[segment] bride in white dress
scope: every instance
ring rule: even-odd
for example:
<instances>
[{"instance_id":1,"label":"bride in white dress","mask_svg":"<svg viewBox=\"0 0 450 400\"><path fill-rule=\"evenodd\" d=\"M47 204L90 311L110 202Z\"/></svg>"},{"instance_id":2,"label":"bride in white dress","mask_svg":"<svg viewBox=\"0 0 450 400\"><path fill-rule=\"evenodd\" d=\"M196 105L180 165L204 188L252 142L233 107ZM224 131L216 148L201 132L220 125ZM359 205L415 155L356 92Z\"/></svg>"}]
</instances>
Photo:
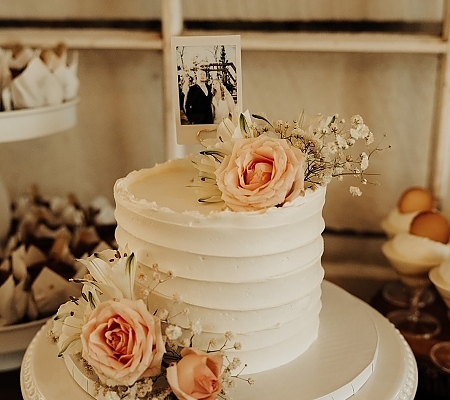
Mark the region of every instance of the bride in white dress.
<instances>
[{"instance_id":1,"label":"bride in white dress","mask_svg":"<svg viewBox=\"0 0 450 400\"><path fill-rule=\"evenodd\" d=\"M212 84L212 106L213 110L214 124L218 124L222 122L222 120L230 115L233 111L235 105L232 96L226 88L219 79L213 79Z\"/></svg>"}]
</instances>

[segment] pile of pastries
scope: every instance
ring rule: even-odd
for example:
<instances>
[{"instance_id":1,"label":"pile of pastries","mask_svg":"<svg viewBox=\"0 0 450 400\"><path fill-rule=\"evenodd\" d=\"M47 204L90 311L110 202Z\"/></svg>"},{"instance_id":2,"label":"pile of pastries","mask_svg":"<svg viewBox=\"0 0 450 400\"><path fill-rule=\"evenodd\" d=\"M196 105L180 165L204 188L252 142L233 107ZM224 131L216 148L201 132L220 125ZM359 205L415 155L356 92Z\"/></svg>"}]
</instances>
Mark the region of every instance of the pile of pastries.
<instances>
[{"instance_id":1,"label":"pile of pastries","mask_svg":"<svg viewBox=\"0 0 450 400\"><path fill-rule=\"evenodd\" d=\"M77 260L95 252L110 248L117 248L114 237L115 226L114 209L110 202L104 197L97 197L88 206L81 205L74 195L44 197L34 185L28 193L13 203L11 232L2 250L0 268L0 326L33 320L49 316L55 313L60 304L68 300L70 296L79 297L80 287L68 279L83 277L86 273L84 265Z\"/></svg>"},{"instance_id":2,"label":"pile of pastries","mask_svg":"<svg viewBox=\"0 0 450 400\"><path fill-rule=\"evenodd\" d=\"M0 111L8 111L58 105L76 98L78 94L79 82L77 75L78 65L78 53L72 51L70 61L67 47L63 44L59 44L53 48L45 49L36 49L17 44L7 48L0 48Z\"/></svg>"}]
</instances>

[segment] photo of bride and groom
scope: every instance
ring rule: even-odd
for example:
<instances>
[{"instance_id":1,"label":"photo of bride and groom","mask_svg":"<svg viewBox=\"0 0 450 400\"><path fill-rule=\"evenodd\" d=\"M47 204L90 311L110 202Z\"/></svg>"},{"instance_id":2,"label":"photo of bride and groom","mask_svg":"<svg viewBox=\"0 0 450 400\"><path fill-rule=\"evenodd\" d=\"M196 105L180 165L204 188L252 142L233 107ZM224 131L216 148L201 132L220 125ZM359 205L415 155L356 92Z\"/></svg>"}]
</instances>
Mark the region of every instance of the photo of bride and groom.
<instances>
[{"instance_id":1,"label":"photo of bride and groom","mask_svg":"<svg viewBox=\"0 0 450 400\"><path fill-rule=\"evenodd\" d=\"M219 125L223 119L231 115L238 105L238 81L237 76L240 71L236 64L236 46L228 45L212 45L208 46L176 46L177 59L178 94L180 115L180 124L185 125Z\"/></svg>"}]
</instances>

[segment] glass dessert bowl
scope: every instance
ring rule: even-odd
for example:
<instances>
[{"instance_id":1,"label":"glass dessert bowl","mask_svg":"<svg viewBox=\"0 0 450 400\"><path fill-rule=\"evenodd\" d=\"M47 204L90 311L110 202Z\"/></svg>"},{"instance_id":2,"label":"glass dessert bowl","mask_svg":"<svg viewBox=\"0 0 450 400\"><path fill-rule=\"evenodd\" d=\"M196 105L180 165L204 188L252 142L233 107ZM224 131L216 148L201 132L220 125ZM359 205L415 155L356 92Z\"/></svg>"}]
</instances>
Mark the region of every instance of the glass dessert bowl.
<instances>
[{"instance_id":1,"label":"glass dessert bowl","mask_svg":"<svg viewBox=\"0 0 450 400\"><path fill-rule=\"evenodd\" d=\"M450 319L450 260L446 260L441 265L430 270L429 277L442 299L447 307L447 315ZM450 341L443 341L435 344L430 351L430 357L433 363L445 372L450 373Z\"/></svg>"},{"instance_id":2,"label":"glass dessert bowl","mask_svg":"<svg viewBox=\"0 0 450 400\"><path fill-rule=\"evenodd\" d=\"M408 233L399 233L382 245L382 252L395 270L408 291L409 297L409 309L396 310L388 314L388 319L405 335L418 338L429 338L437 334L441 329L439 321L434 317L428 314L420 312L419 302L424 292L431 284L429 276L429 271L443 263L450 255L450 224L441 213L432 211L425 211L418 214L412 221Z\"/></svg>"},{"instance_id":3,"label":"glass dessert bowl","mask_svg":"<svg viewBox=\"0 0 450 400\"><path fill-rule=\"evenodd\" d=\"M412 221L420 212L427 211L431 211L434 207L434 201L432 195L427 189L420 187L410 187L403 192L399 198L396 205L381 222L381 227L388 239L392 239L396 234L408 232ZM409 303L409 295L407 289L401 280L387 282L382 289L382 294L385 300L391 304L398 307L407 307ZM423 293L419 302L419 307L424 307L434 302L435 298L435 293L427 288Z\"/></svg>"},{"instance_id":4,"label":"glass dessert bowl","mask_svg":"<svg viewBox=\"0 0 450 400\"><path fill-rule=\"evenodd\" d=\"M437 265L423 262L407 258L395 251L392 240L382 244L382 251L385 256L398 275L400 280L406 289L409 297L409 308L396 310L389 313L387 317L397 328L403 335L418 338L429 338L439 333L441 328L439 321L434 317L426 313L421 312L419 304L424 291L429 287L431 283L428 277L429 271Z\"/></svg>"}]
</instances>

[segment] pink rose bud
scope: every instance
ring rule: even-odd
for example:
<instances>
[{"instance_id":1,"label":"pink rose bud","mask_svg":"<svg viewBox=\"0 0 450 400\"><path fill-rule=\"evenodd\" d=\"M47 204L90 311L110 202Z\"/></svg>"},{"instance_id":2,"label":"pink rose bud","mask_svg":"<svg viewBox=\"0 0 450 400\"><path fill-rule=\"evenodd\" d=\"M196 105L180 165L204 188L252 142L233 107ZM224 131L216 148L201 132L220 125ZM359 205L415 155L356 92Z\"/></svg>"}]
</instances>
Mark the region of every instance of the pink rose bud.
<instances>
[{"instance_id":1,"label":"pink rose bud","mask_svg":"<svg viewBox=\"0 0 450 400\"><path fill-rule=\"evenodd\" d=\"M221 391L220 375L223 361L222 355L215 353L206 353L202 351L191 348L184 348L181 353L182 359L177 363L173 363L168 367L166 375L168 383L178 400L214 400Z\"/></svg>"}]
</instances>

